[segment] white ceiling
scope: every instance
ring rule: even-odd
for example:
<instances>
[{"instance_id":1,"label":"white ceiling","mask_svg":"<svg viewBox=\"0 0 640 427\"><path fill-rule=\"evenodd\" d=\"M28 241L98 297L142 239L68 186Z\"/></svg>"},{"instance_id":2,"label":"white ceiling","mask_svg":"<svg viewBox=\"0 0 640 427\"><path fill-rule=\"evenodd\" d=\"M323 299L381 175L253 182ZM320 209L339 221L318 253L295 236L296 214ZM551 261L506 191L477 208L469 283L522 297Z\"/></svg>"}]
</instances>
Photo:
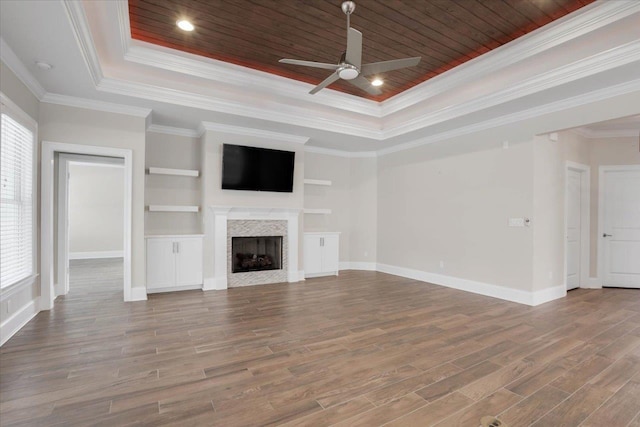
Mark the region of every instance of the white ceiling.
<instances>
[{"instance_id":1,"label":"white ceiling","mask_svg":"<svg viewBox=\"0 0 640 427\"><path fill-rule=\"evenodd\" d=\"M152 122L156 125L196 130L201 122L213 122L309 137L307 145L351 152L377 152L394 149L419 141L427 142L586 104L622 94L638 93L637 109L629 114L640 114L640 1L597 2L504 46L379 104L329 89L313 96L307 94L310 85L257 71L132 40L128 32L127 1L24 1L2 0L0 4L0 32L2 39L1 59L44 101L88 105L98 102L138 107L152 110ZM55 66L51 71L42 71L35 66L35 61L45 61Z\"/></svg>"}]
</instances>

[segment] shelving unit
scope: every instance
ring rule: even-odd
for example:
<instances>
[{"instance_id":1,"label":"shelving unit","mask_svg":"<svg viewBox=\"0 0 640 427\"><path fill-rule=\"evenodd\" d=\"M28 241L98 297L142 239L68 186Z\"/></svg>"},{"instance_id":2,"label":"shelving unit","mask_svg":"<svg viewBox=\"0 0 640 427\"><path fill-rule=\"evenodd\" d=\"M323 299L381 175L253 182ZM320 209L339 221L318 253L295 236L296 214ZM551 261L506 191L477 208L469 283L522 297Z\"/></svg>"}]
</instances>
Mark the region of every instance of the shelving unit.
<instances>
[{"instance_id":1,"label":"shelving unit","mask_svg":"<svg viewBox=\"0 0 640 427\"><path fill-rule=\"evenodd\" d=\"M304 214L330 214L332 213L331 209L318 209L307 208L303 209L303 211Z\"/></svg>"},{"instance_id":2,"label":"shelving unit","mask_svg":"<svg viewBox=\"0 0 640 427\"><path fill-rule=\"evenodd\" d=\"M329 180L311 179L304 178L304 184L309 185L329 186L333 185L331 184L333 183Z\"/></svg>"},{"instance_id":3,"label":"shelving unit","mask_svg":"<svg viewBox=\"0 0 640 427\"><path fill-rule=\"evenodd\" d=\"M199 212L199 206L183 205L149 205L147 209L151 212L195 212L195 213Z\"/></svg>"},{"instance_id":4,"label":"shelving unit","mask_svg":"<svg viewBox=\"0 0 640 427\"><path fill-rule=\"evenodd\" d=\"M168 175L177 176L198 177L199 175L199 170L181 169L160 168L156 167L149 167L149 175Z\"/></svg>"}]
</instances>

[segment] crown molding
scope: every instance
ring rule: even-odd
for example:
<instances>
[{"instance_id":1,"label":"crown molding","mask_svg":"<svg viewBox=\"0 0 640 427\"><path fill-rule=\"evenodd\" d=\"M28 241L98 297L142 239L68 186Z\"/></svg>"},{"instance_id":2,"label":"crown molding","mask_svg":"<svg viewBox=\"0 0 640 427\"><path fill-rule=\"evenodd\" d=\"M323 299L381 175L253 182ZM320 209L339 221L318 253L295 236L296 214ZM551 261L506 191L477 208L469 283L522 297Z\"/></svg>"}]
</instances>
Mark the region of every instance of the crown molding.
<instances>
[{"instance_id":1,"label":"crown molding","mask_svg":"<svg viewBox=\"0 0 640 427\"><path fill-rule=\"evenodd\" d=\"M66 14L73 29L73 33L91 77L96 86L104 77L97 52L95 48L95 44L89 27L87 18L83 7L82 2L73 0L62 0Z\"/></svg>"},{"instance_id":2,"label":"crown molding","mask_svg":"<svg viewBox=\"0 0 640 427\"><path fill-rule=\"evenodd\" d=\"M635 62L640 62L640 40L636 40L596 54L521 81L517 86L511 86L487 95L483 95L470 101L442 108L427 115L408 120L401 124L383 131L385 139L398 136L449 120L502 104L539 92L546 90L619 67Z\"/></svg>"},{"instance_id":3,"label":"crown molding","mask_svg":"<svg viewBox=\"0 0 640 427\"><path fill-rule=\"evenodd\" d=\"M51 93L46 93L41 100L41 102L46 103L100 111L128 115L138 117L146 118L151 114L152 110L150 109L125 105L89 99Z\"/></svg>"},{"instance_id":4,"label":"crown molding","mask_svg":"<svg viewBox=\"0 0 640 427\"><path fill-rule=\"evenodd\" d=\"M212 111L217 111L246 117L323 130L330 129L336 132L378 140L383 138L381 131L372 126L355 125L346 121L323 118L310 112L306 115L299 114L301 109L296 107L279 105L280 108L272 108L268 109L250 106L240 103L195 93L188 92L137 82L124 81L111 78L103 78L95 89L101 91L146 99Z\"/></svg>"},{"instance_id":5,"label":"crown molding","mask_svg":"<svg viewBox=\"0 0 640 427\"><path fill-rule=\"evenodd\" d=\"M378 156L376 151L350 152L341 150L324 148L320 147L310 146L305 146L304 152L307 152L340 157L353 158L374 158Z\"/></svg>"},{"instance_id":6,"label":"crown molding","mask_svg":"<svg viewBox=\"0 0 640 427\"><path fill-rule=\"evenodd\" d=\"M310 84L246 67L171 49L136 40L131 40L124 56L125 60L153 67L202 78L213 81L253 90L278 97L286 97L312 104L318 104L377 118L381 117L380 103L329 89L325 92L311 96L307 93L315 86Z\"/></svg>"},{"instance_id":7,"label":"crown molding","mask_svg":"<svg viewBox=\"0 0 640 427\"><path fill-rule=\"evenodd\" d=\"M377 151L378 156L382 156L393 153L410 149L479 131L485 130L502 126L541 116L545 114L553 113L595 102L601 101L613 97L640 90L640 79L636 79L631 81L568 98L492 119L440 133L406 143L397 145Z\"/></svg>"},{"instance_id":8,"label":"crown molding","mask_svg":"<svg viewBox=\"0 0 640 427\"><path fill-rule=\"evenodd\" d=\"M201 122L199 129L199 133L202 134L207 131L214 132L247 136L276 140L300 144L306 144L310 137L296 135L269 131L259 129L235 126L218 123L208 122Z\"/></svg>"},{"instance_id":9,"label":"crown molding","mask_svg":"<svg viewBox=\"0 0 640 427\"><path fill-rule=\"evenodd\" d=\"M501 69L581 36L636 13L640 12L640 2L633 0L595 2L582 8L576 12L554 21L513 41L481 55L431 79L401 93L381 103L382 117L392 114L466 83L476 81L479 77L496 73Z\"/></svg>"},{"instance_id":10,"label":"crown molding","mask_svg":"<svg viewBox=\"0 0 640 427\"><path fill-rule=\"evenodd\" d=\"M0 58L2 61L32 93L38 100L42 99L46 92L39 82L27 68L17 56L10 46L6 42L0 35Z\"/></svg>"},{"instance_id":11,"label":"crown molding","mask_svg":"<svg viewBox=\"0 0 640 427\"><path fill-rule=\"evenodd\" d=\"M584 138L591 139L623 138L640 138L640 129L619 129L599 130L595 130L584 127L572 129L570 131Z\"/></svg>"},{"instance_id":12,"label":"crown molding","mask_svg":"<svg viewBox=\"0 0 640 427\"><path fill-rule=\"evenodd\" d=\"M186 137L193 138L197 138L201 136L201 132L197 130L185 128L181 128L161 125L156 124L152 124L147 127L147 132L152 132L165 134L170 135Z\"/></svg>"}]
</instances>

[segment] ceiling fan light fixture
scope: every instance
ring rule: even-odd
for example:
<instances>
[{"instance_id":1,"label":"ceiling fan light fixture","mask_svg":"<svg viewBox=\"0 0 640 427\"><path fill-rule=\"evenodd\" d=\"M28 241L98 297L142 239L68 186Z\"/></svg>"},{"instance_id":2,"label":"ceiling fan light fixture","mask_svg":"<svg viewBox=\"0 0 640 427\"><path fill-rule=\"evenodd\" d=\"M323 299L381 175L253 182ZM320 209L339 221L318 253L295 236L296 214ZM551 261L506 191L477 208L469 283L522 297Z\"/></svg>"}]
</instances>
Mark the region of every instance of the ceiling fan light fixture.
<instances>
[{"instance_id":1,"label":"ceiling fan light fixture","mask_svg":"<svg viewBox=\"0 0 640 427\"><path fill-rule=\"evenodd\" d=\"M372 82L371 80L371 85L377 87L382 86L384 82L383 80L379 78L375 78Z\"/></svg>"},{"instance_id":2,"label":"ceiling fan light fixture","mask_svg":"<svg viewBox=\"0 0 640 427\"><path fill-rule=\"evenodd\" d=\"M339 77L344 80L351 80L356 78L359 74L359 70L354 66L349 64L345 64L345 65L340 68L339 68L337 72Z\"/></svg>"},{"instance_id":3,"label":"ceiling fan light fixture","mask_svg":"<svg viewBox=\"0 0 640 427\"><path fill-rule=\"evenodd\" d=\"M195 28L193 24L189 21L184 19L181 19L176 22L176 24L180 29L184 31L189 32L193 31Z\"/></svg>"}]
</instances>

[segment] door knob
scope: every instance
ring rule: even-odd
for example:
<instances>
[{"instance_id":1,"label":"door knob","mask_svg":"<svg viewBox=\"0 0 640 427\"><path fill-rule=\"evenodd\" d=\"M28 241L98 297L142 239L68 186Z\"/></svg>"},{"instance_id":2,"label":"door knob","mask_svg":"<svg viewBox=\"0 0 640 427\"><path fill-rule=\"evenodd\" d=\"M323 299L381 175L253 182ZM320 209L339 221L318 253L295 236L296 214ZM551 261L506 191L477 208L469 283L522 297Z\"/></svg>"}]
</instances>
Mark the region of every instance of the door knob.
<instances>
[{"instance_id":1,"label":"door knob","mask_svg":"<svg viewBox=\"0 0 640 427\"><path fill-rule=\"evenodd\" d=\"M602 237L612 237L612 235L610 234L604 233Z\"/></svg>"}]
</instances>

